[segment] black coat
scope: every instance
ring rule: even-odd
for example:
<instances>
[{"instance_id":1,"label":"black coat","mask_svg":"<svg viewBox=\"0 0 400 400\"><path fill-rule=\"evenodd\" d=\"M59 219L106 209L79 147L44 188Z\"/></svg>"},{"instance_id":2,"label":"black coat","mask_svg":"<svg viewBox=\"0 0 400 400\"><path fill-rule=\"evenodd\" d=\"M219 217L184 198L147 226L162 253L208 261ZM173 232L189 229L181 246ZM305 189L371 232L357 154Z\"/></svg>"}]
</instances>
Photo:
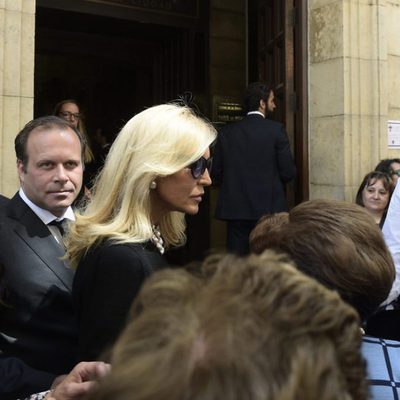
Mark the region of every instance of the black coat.
<instances>
[{"instance_id":1,"label":"black coat","mask_svg":"<svg viewBox=\"0 0 400 400\"><path fill-rule=\"evenodd\" d=\"M264 118L258 114L250 114L241 121L223 127L218 137L213 158L212 177L214 183L221 186L216 208L216 218L224 220L258 220L263 214L287 211L287 205L284 185L295 178L296 170L286 133L281 124Z\"/></svg>"},{"instance_id":2,"label":"black coat","mask_svg":"<svg viewBox=\"0 0 400 400\"><path fill-rule=\"evenodd\" d=\"M109 349L123 329L125 325L131 305L146 278L153 272L166 266L166 262L151 243L143 244L128 243L124 244L114 244L110 241L107 241L93 248L83 257L78 266L73 285L73 297L77 311L79 330L79 360L93 360L103 357L104 351Z\"/></svg>"},{"instance_id":3,"label":"black coat","mask_svg":"<svg viewBox=\"0 0 400 400\"><path fill-rule=\"evenodd\" d=\"M0 217L0 264L2 268L1 285L1 298L3 303L0 307L0 349L4 356L17 357L33 368L54 374L67 373L74 365L76 360L77 332L71 294L72 290L73 272L63 260L64 250L56 241L47 227L23 201L17 193L8 203L5 211Z\"/></svg>"}]
</instances>

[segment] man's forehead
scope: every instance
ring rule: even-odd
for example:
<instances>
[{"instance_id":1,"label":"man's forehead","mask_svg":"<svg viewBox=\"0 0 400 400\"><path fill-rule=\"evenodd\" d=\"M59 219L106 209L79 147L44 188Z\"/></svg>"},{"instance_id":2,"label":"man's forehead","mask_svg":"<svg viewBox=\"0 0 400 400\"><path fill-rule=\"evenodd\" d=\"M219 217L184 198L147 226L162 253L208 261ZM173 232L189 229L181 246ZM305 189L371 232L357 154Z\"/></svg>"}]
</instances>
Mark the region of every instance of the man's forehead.
<instances>
[{"instance_id":1,"label":"man's forehead","mask_svg":"<svg viewBox=\"0 0 400 400\"><path fill-rule=\"evenodd\" d=\"M78 135L73 129L67 126L60 127L58 126L42 126L36 128L32 130L28 137L27 142L28 147L29 143L36 142L36 139L40 136L48 136L59 135L60 133L64 136L69 136L75 138L72 140L80 142Z\"/></svg>"},{"instance_id":2,"label":"man's forehead","mask_svg":"<svg viewBox=\"0 0 400 400\"><path fill-rule=\"evenodd\" d=\"M60 150L68 148L69 149L76 149L76 157L82 158L82 145L76 132L72 129L68 127L60 127L57 126L53 127L40 127L33 129L27 139L26 148L26 154L28 158L28 162L33 157L46 157L60 153ZM55 142L54 139L62 136L66 140L60 142L57 138ZM69 141L70 145L67 145Z\"/></svg>"}]
</instances>

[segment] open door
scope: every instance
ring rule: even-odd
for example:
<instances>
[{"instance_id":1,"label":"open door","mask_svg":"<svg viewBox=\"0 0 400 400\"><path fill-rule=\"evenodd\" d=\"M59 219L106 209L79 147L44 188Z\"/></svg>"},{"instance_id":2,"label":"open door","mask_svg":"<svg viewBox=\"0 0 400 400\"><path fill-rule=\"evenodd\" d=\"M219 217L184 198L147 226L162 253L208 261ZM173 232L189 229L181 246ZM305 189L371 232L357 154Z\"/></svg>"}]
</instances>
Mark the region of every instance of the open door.
<instances>
[{"instance_id":1,"label":"open door","mask_svg":"<svg viewBox=\"0 0 400 400\"><path fill-rule=\"evenodd\" d=\"M308 153L307 116L306 53L306 5L304 0L249 0L249 81L265 80L273 84L277 107L273 117L277 121L283 123L287 131L296 163L298 174L296 182L289 185L287 194L289 207L308 199Z\"/></svg>"}]
</instances>

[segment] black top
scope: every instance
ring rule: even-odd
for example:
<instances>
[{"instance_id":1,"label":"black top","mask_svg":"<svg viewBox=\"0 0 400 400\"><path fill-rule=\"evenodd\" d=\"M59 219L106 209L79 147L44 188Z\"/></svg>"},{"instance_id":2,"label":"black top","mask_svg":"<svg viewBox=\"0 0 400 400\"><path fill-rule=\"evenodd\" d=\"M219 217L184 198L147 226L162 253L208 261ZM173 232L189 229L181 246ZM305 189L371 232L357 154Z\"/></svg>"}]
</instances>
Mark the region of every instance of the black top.
<instances>
[{"instance_id":1,"label":"black top","mask_svg":"<svg viewBox=\"0 0 400 400\"><path fill-rule=\"evenodd\" d=\"M150 241L144 244L113 244L109 240L91 250L79 263L73 285L73 297L78 317L79 337L79 345L78 356L79 360L97 360L101 354L113 344L124 327L132 303L145 279L153 272L167 265L165 261Z\"/></svg>"}]
</instances>

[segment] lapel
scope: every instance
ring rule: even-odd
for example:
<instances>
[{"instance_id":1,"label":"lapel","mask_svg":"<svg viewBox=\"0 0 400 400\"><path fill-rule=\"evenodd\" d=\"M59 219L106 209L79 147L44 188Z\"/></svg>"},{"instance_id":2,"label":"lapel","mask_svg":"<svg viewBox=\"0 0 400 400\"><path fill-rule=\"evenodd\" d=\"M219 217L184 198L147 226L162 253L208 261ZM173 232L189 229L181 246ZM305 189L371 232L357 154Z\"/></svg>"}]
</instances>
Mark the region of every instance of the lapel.
<instances>
[{"instance_id":1,"label":"lapel","mask_svg":"<svg viewBox=\"0 0 400 400\"><path fill-rule=\"evenodd\" d=\"M66 261L61 259L65 254L64 250L57 242L47 227L26 204L17 193L10 201L7 206L7 216L16 223L12 223L12 229L41 260L46 266L50 270L55 274L65 287L71 292L73 276L73 272Z\"/></svg>"}]
</instances>

